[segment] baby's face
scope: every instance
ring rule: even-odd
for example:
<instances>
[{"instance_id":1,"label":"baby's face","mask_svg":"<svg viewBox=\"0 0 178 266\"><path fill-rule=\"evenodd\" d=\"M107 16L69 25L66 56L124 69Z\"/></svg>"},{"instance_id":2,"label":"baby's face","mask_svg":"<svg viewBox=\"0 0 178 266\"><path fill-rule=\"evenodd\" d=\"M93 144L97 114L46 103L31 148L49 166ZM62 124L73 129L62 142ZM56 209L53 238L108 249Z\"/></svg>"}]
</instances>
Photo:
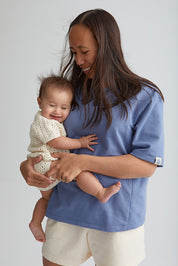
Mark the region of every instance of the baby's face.
<instances>
[{"instance_id":1,"label":"baby's face","mask_svg":"<svg viewBox=\"0 0 178 266\"><path fill-rule=\"evenodd\" d=\"M54 86L52 86L47 89L42 97L37 99L38 100L39 108L40 106L42 116L43 116L49 119L52 119L56 120L61 123L62 122L66 119L70 112L71 108L71 104L73 97L72 91L70 89L64 90Z\"/></svg>"}]
</instances>

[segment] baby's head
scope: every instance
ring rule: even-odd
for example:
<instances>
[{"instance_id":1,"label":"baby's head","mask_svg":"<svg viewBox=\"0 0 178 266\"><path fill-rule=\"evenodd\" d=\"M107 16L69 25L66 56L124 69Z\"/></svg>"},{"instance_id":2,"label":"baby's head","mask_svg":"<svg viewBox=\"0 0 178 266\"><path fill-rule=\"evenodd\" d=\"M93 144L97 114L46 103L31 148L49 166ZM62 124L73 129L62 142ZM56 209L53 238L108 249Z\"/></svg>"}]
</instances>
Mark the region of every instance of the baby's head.
<instances>
[{"instance_id":1,"label":"baby's head","mask_svg":"<svg viewBox=\"0 0 178 266\"><path fill-rule=\"evenodd\" d=\"M52 75L50 77L40 79L42 80L39 92L39 95L37 99L42 116L43 116L49 119L53 119L59 121L57 122L62 122L66 119L70 112L73 98L74 96L74 90L70 82L64 78L58 76Z\"/></svg>"}]
</instances>

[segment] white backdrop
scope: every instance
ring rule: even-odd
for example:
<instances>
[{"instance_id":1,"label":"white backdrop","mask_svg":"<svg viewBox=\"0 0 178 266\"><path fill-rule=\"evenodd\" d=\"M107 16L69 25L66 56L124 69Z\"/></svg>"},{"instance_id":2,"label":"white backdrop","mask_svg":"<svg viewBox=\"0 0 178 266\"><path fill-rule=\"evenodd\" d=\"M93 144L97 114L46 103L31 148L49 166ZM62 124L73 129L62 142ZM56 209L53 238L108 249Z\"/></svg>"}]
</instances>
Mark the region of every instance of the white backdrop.
<instances>
[{"instance_id":1,"label":"white backdrop","mask_svg":"<svg viewBox=\"0 0 178 266\"><path fill-rule=\"evenodd\" d=\"M64 44L64 38L70 22L81 12L92 8L103 8L113 14L120 26L123 48L127 63L135 72L155 82L162 90L165 96L165 167L158 170L150 180L148 189L147 218L145 226L146 234L146 258L141 266L174 266L178 265L177 249L178 245L178 237L177 182L178 174L176 164L176 156L178 131L176 126L177 118L176 114L177 108L177 80L178 72L177 53L178 41L177 36L178 22L177 17L178 5L176 0L97 0L83 1L77 0L73 1L55 0L0 0L0 112L1 128L0 132L1 140L1 155L0 200L1 204L0 233L0 265L9 266L22 266L41 265L41 244L36 242L28 229L28 225L34 205L39 196L37 189L27 186L20 174L19 167L20 162L25 159L29 142L29 127L37 108L36 98L39 85L37 76L41 74L45 75L57 70L59 65L61 52ZM89 259L83 266L94 266L93 260Z\"/></svg>"}]
</instances>

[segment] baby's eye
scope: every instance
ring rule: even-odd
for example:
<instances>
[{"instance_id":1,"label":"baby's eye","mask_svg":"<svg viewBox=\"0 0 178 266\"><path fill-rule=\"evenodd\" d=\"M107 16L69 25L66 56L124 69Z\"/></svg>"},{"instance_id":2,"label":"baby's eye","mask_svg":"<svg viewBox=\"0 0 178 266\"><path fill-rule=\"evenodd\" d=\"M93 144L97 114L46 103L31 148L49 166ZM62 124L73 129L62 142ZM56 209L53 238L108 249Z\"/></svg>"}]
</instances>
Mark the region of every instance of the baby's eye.
<instances>
[{"instance_id":1,"label":"baby's eye","mask_svg":"<svg viewBox=\"0 0 178 266\"><path fill-rule=\"evenodd\" d=\"M56 106L52 104L48 105L51 107L55 107Z\"/></svg>"}]
</instances>

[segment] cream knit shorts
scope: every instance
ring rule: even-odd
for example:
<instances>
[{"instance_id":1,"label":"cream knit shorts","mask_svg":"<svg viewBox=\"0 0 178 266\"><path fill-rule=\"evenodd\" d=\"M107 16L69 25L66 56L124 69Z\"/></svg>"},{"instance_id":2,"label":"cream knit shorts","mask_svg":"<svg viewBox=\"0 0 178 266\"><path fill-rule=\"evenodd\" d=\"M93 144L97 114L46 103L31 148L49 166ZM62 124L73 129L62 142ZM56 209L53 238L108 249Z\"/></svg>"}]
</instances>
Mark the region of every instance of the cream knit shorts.
<instances>
[{"instance_id":1,"label":"cream knit shorts","mask_svg":"<svg viewBox=\"0 0 178 266\"><path fill-rule=\"evenodd\" d=\"M54 221L48 218L46 228L46 241L43 245L42 252L43 256L49 261L60 265L69 266L77 266L86 261L89 257L93 256L93 258L97 266L137 266L143 260L145 255L144 238L144 226L139 227L139 228L127 231L113 233L100 231L96 230Z\"/></svg>"}]
</instances>

